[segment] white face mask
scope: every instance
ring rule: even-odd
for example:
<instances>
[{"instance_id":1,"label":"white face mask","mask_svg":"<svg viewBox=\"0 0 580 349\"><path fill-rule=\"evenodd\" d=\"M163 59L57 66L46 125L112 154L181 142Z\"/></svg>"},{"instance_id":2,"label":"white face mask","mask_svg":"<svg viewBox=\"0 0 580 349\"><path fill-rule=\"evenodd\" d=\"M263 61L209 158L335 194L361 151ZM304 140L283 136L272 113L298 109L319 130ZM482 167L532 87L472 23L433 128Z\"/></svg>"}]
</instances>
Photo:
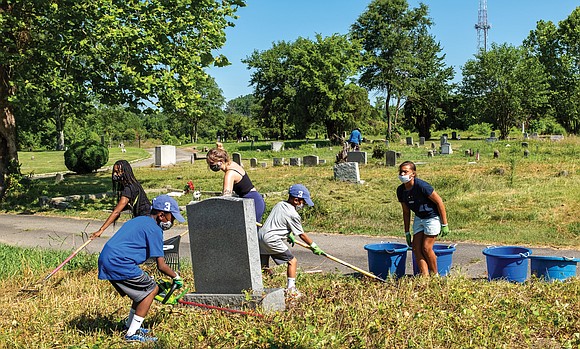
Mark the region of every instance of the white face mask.
<instances>
[{"instance_id":1,"label":"white face mask","mask_svg":"<svg viewBox=\"0 0 580 349\"><path fill-rule=\"evenodd\" d=\"M407 183L412 180L411 179L410 175L399 175L398 177L401 182L403 183Z\"/></svg>"},{"instance_id":2,"label":"white face mask","mask_svg":"<svg viewBox=\"0 0 580 349\"><path fill-rule=\"evenodd\" d=\"M164 231L168 230L172 227L173 223L170 221L166 221L168 222L159 222L158 224L161 228Z\"/></svg>"},{"instance_id":3,"label":"white face mask","mask_svg":"<svg viewBox=\"0 0 580 349\"><path fill-rule=\"evenodd\" d=\"M297 211L299 211L303 209L304 207L304 203L301 204L295 207Z\"/></svg>"}]
</instances>

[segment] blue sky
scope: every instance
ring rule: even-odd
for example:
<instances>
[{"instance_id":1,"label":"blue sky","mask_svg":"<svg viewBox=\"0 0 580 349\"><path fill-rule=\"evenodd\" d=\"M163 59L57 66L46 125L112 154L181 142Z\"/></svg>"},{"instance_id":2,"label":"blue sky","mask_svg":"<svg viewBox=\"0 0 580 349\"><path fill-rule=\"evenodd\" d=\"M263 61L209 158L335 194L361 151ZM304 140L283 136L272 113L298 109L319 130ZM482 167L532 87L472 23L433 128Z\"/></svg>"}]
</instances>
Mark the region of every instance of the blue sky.
<instances>
[{"instance_id":1,"label":"blue sky","mask_svg":"<svg viewBox=\"0 0 580 349\"><path fill-rule=\"evenodd\" d=\"M300 36L313 39L317 33L327 36L337 33L345 34L371 1L367 0L247 0L247 6L238 10L239 19L234 21L236 26L227 30L227 41L224 47L217 52L226 55L232 64L227 67L208 69L222 90L227 101L253 92L249 86L250 72L241 61L255 50L263 51L271 48L273 43L279 41L293 41ZM576 0L487 0L488 21L492 26L488 34L488 45L492 42L520 45L539 20L550 20L556 23L566 18L580 3ZM430 31L441 44L447 63L455 68L457 81L460 77L460 67L468 60L472 58L477 48L477 33L474 27L478 19L478 0L424 0L434 24ZM416 7L420 1L408 0L411 7Z\"/></svg>"}]
</instances>

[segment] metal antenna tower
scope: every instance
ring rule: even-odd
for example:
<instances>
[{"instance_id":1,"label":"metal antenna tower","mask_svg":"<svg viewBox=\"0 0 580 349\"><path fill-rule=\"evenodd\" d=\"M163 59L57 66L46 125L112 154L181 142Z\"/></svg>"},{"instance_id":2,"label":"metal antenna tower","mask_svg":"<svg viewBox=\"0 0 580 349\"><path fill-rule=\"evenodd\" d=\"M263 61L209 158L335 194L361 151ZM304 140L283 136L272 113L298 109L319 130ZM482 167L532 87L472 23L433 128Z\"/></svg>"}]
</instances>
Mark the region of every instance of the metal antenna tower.
<instances>
[{"instance_id":1,"label":"metal antenna tower","mask_svg":"<svg viewBox=\"0 0 580 349\"><path fill-rule=\"evenodd\" d=\"M488 31L491 27L487 20L487 0L479 0L478 19L478 23L474 25L477 31L478 43L478 51L482 50L482 48L485 53L487 49L487 39Z\"/></svg>"}]
</instances>

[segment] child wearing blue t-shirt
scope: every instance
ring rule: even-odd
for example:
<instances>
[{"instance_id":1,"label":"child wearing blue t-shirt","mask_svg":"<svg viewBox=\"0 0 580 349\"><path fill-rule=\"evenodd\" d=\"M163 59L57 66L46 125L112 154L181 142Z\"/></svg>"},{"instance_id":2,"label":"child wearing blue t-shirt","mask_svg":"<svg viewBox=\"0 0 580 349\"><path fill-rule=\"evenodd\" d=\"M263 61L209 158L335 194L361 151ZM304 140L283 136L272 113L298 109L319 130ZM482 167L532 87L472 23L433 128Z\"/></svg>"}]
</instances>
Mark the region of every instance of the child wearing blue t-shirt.
<instances>
[{"instance_id":1,"label":"child wearing blue t-shirt","mask_svg":"<svg viewBox=\"0 0 580 349\"><path fill-rule=\"evenodd\" d=\"M416 167L414 163L410 161L405 161L399 167L399 178L402 183L397 189L397 197L402 206L405 232L407 244L412 247L416 262L421 275L428 276L430 272L437 275L437 258L433 249L436 238L440 233L442 237L448 234L449 230L447 222L446 210L442 200L430 184L416 177ZM410 222L411 210L414 214L413 229L413 236L411 239L410 226Z\"/></svg>"},{"instance_id":2,"label":"child wearing blue t-shirt","mask_svg":"<svg viewBox=\"0 0 580 349\"><path fill-rule=\"evenodd\" d=\"M132 219L125 223L117 233L107 241L98 259L99 279L108 280L121 296L128 296L133 302L125 327L128 329L124 338L128 341L150 342L158 339L147 335L149 330L140 327L159 289L154 279L140 269L139 265L151 257L156 258L158 270L171 278L178 288L183 286L183 279L165 263L163 245L163 231L171 228L175 219L181 222L185 221L175 200L167 195L160 195L153 200L150 216L140 216Z\"/></svg>"}]
</instances>

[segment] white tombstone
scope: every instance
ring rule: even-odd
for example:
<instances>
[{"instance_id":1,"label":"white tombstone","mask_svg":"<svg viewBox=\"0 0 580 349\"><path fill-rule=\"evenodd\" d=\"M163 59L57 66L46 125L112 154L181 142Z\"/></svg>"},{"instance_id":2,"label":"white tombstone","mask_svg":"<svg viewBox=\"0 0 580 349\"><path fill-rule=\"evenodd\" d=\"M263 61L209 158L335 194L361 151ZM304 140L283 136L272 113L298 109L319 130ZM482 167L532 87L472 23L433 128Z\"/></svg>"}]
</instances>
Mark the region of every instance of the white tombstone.
<instances>
[{"instance_id":1,"label":"white tombstone","mask_svg":"<svg viewBox=\"0 0 580 349\"><path fill-rule=\"evenodd\" d=\"M447 143L443 143L445 144L441 145L441 154L443 155L448 154L446 155L454 153L453 152L452 149L451 144Z\"/></svg>"},{"instance_id":2,"label":"white tombstone","mask_svg":"<svg viewBox=\"0 0 580 349\"><path fill-rule=\"evenodd\" d=\"M176 150L175 146L169 145L161 145L155 147L155 152L154 163L156 167L160 167L172 165L176 165Z\"/></svg>"}]
</instances>

